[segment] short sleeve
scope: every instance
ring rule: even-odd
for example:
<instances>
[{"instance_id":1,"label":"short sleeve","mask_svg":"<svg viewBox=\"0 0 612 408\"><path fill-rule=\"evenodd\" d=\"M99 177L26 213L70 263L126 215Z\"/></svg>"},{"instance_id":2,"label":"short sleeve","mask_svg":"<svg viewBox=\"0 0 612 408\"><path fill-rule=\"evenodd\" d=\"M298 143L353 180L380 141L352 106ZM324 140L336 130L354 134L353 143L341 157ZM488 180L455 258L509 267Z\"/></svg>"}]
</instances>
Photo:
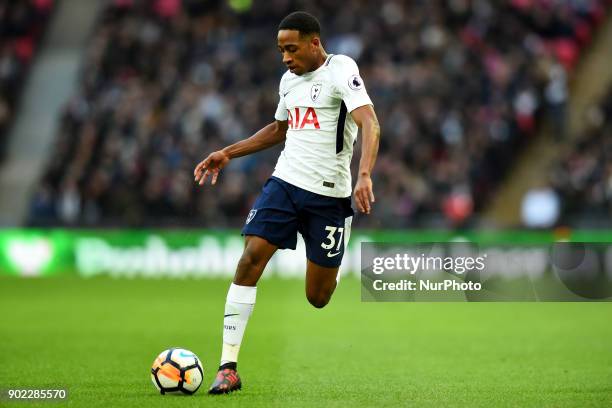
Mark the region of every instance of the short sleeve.
<instances>
[{"instance_id":1,"label":"short sleeve","mask_svg":"<svg viewBox=\"0 0 612 408\"><path fill-rule=\"evenodd\" d=\"M284 95L279 94L280 99L274 116L276 120L280 121L284 121L288 120L288 115L284 97L282 96Z\"/></svg>"},{"instance_id":2,"label":"short sleeve","mask_svg":"<svg viewBox=\"0 0 612 408\"><path fill-rule=\"evenodd\" d=\"M280 81L279 86L279 100L277 108L274 116L277 121L288 121L288 114L284 94L283 84L285 76L283 76Z\"/></svg>"},{"instance_id":3,"label":"short sleeve","mask_svg":"<svg viewBox=\"0 0 612 408\"><path fill-rule=\"evenodd\" d=\"M331 66L333 71L335 86L346 105L349 113L359 107L373 104L366 90L364 82L359 73L358 65L349 57L342 55L338 55L333 57L338 61L332 61Z\"/></svg>"}]
</instances>

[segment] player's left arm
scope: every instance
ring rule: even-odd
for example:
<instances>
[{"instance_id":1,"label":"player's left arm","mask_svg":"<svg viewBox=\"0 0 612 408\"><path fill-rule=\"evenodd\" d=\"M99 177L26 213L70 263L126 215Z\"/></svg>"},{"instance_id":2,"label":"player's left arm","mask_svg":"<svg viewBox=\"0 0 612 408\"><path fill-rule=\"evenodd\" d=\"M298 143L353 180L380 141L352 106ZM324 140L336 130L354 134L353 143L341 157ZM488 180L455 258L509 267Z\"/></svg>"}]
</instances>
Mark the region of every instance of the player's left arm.
<instances>
[{"instance_id":1,"label":"player's left arm","mask_svg":"<svg viewBox=\"0 0 612 408\"><path fill-rule=\"evenodd\" d=\"M371 210L371 206L375 199L373 192L373 186L371 178L371 173L376 160L379 146L380 134L380 126L375 112L372 105L365 105L352 110L351 115L356 124L361 128L362 134L362 149L357 182L355 186L354 193L355 200L358 210L366 214L370 214Z\"/></svg>"}]
</instances>

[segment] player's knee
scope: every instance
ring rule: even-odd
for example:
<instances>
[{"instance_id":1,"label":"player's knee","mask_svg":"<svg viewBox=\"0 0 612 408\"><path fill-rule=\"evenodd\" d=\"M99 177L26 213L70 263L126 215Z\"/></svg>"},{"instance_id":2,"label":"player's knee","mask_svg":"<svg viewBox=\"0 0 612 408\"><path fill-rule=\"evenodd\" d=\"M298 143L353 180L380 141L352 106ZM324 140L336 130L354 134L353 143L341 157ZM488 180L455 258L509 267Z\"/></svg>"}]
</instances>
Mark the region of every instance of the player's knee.
<instances>
[{"instance_id":1,"label":"player's knee","mask_svg":"<svg viewBox=\"0 0 612 408\"><path fill-rule=\"evenodd\" d=\"M322 308L326 306L329 302L331 297L332 296L321 292L308 292L307 294L307 298L310 304L316 308Z\"/></svg>"},{"instance_id":2,"label":"player's knee","mask_svg":"<svg viewBox=\"0 0 612 408\"><path fill-rule=\"evenodd\" d=\"M240 285L252 286L256 284L258 279L261 274L261 269L265 268L265 264L261 258L257 256L254 252L247 249L242 255L239 261L234 282Z\"/></svg>"}]
</instances>

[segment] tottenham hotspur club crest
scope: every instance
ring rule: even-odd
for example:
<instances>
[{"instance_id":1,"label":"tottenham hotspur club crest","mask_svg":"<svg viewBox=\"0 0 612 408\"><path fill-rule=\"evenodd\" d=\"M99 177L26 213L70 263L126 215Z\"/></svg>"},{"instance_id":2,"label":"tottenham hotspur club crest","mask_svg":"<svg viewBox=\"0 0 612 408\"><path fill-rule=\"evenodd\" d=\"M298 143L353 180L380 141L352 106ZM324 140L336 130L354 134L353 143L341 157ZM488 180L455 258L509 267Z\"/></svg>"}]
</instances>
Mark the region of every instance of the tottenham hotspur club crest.
<instances>
[{"instance_id":1,"label":"tottenham hotspur club crest","mask_svg":"<svg viewBox=\"0 0 612 408\"><path fill-rule=\"evenodd\" d=\"M315 85L314 83L311 89L311 98L314 103L316 100L319 96L321 92L322 84L320 83L316 83Z\"/></svg>"},{"instance_id":2,"label":"tottenham hotspur club crest","mask_svg":"<svg viewBox=\"0 0 612 408\"><path fill-rule=\"evenodd\" d=\"M254 209L249 212L249 213L246 220L246 224L247 224L253 219L257 212L257 211L258 210Z\"/></svg>"}]
</instances>

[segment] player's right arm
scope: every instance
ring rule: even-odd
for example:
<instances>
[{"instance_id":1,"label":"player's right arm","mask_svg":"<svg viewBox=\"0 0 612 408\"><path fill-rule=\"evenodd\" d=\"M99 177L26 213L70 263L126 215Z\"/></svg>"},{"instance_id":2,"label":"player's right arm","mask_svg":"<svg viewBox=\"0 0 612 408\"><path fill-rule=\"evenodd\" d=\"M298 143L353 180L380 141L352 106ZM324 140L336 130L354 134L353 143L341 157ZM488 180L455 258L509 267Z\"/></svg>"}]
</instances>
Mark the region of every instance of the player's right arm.
<instances>
[{"instance_id":1,"label":"player's right arm","mask_svg":"<svg viewBox=\"0 0 612 408\"><path fill-rule=\"evenodd\" d=\"M263 128L247 139L243 140L212 153L197 165L194 170L195 181L202 185L206 182L208 175L212 174L211 184L216 184L219 172L231 159L248 155L263 150L280 143L285 140L288 127L288 120L276 120Z\"/></svg>"}]
</instances>

